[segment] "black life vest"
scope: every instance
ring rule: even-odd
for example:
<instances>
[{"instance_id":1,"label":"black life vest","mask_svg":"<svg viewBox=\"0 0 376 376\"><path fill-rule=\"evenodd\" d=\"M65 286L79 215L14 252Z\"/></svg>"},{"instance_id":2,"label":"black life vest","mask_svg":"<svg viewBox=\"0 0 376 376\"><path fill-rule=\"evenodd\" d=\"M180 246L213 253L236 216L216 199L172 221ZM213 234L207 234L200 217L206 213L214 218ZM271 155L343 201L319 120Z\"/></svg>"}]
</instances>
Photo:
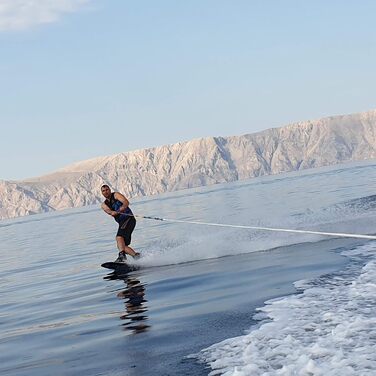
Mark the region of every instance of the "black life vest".
<instances>
[{"instance_id":1,"label":"black life vest","mask_svg":"<svg viewBox=\"0 0 376 376\"><path fill-rule=\"evenodd\" d=\"M118 211L123 204L123 203L115 198L115 192L111 193L110 199L105 199L105 203L110 209L114 211ZM124 213L119 213L119 215L115 217L114 217L117 222L120 222L127 218L129 218L129 216L133 216L133 214L130 208L128 207L127 207Z\"/></svg>"}]
</instances>

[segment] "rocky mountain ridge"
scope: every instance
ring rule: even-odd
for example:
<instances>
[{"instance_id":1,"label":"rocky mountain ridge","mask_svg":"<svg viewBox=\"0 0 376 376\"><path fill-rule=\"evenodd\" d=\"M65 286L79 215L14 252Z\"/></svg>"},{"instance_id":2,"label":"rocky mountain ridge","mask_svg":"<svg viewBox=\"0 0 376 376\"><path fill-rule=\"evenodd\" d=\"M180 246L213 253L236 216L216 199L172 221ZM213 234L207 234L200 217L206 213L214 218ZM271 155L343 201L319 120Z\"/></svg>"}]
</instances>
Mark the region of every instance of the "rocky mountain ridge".
<instances>
[{"instance_id":1,"label":"rocky mountain ridge","mask_svg":"<svg viewBox=\"0 0 376 376\"><path fill-rule=\"evenodd\" d=\"M257 133L240 136L203 138L174 144L122 153L75 163L51 174L23 181L0 181L0 219L9 218L31 214L99 203L102 199L99 188L103 183L107 183L130 197L159 194L164 192L200 186L246 179L259 176L331 165L350 161L376 158L376 110L356 114L330 117L313 121L298 122L281 128L273 128Z\"/></svg>"}]
</instances>

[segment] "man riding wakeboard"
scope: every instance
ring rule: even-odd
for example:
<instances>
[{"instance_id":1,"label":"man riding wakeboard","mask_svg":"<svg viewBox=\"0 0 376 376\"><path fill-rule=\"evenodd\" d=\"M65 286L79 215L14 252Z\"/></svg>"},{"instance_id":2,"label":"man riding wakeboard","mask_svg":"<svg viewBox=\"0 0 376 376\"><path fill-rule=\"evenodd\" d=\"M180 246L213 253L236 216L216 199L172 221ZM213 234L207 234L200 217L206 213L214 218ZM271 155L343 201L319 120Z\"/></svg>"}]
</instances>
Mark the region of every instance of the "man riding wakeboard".
<instances>
[{"instance_id":1,"label":"man riding wakeboard","mask_svg":"<svg viewBox=\"0 0 376 376\"><path fill-rule=\"evenodd\" d=\"M135 258L139 258L140 254L130 247L132 233L136 225L136 220L129 206L129 201L125 196L118 192L111 192L111 188L106 184L101 186L101 193L107 199L102 203L101 207L106 213L112 216L119 225L116 237L117 247L119 251L118 257L114 262L126 262L126 254L127 254Z\"/></svg>"}]
</instances>

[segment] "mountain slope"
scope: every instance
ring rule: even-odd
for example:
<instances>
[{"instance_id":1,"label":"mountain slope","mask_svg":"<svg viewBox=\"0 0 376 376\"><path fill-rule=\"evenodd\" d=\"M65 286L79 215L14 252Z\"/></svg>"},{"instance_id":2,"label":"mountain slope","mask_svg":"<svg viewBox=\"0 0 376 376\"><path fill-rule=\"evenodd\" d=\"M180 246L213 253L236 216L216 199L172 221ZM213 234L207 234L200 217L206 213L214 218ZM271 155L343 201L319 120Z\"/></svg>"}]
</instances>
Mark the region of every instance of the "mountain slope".
<instances>
[{"instance_id":1,"label":"mountain slope","mask_svg":"<svg viewBox=\"0 0 376 376\"><path fill-rule=\"evenodd\" d=\"M7 218L48 211L93 204L101 201L100 184L107 183L130 197L150 195L187 188L245 179L263 175L299 170L336 164L350 161L376 158L376 110L357 114L331 117L313 121L301 122L248 135L228 137L210 137L158 147L122 153L75 163L48 175L23 181L12 182L0 181L0 218Z\"/></svg>"}]
</instances>

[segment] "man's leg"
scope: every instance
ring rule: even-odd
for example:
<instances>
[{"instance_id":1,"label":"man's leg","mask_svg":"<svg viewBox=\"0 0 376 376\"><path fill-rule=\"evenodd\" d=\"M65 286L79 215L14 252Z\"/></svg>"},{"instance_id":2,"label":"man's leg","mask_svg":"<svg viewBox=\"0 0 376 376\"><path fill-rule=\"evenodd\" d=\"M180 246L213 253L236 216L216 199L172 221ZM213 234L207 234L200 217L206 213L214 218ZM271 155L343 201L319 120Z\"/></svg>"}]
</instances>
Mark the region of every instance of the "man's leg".
<instances>
[{"instance_id":1,"label":"man's leg","mask_svg":"<svg viewBox=\"0 0 376 376\"><path fill-rule=\"evenodd\" d=\"M137 255L138 255L133 249L125 244L125 241L123 237L121 236L116 236L117 245L119 252L125 252L125 253L130 255L133 257Z\"/></svg>"}]
</instances>

